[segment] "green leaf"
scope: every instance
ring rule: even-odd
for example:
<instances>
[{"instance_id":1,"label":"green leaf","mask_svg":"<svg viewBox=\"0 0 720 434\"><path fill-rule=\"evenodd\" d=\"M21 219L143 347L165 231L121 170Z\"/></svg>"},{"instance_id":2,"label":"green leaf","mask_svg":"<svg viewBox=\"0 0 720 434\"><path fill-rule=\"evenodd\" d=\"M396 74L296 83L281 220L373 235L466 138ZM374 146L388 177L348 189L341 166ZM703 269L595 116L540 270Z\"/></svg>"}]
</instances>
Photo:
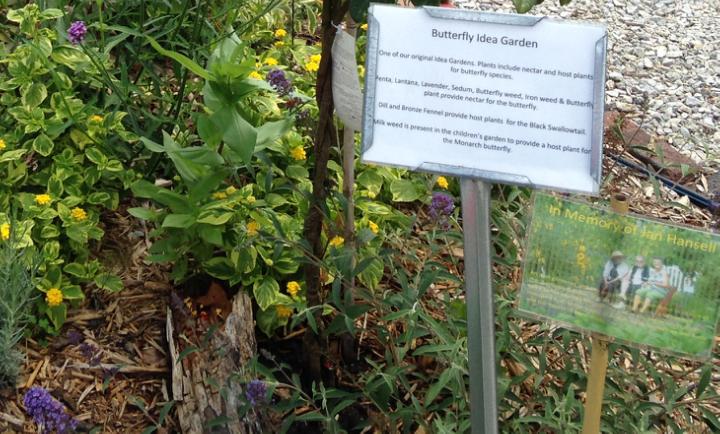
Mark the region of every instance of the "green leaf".
<instances>
[{"instance_id":1,"label":"green leaf","mask_svg":"<svg viewBox=\"0 0 720 434\"><path fill-rule=\"evenodd\" d=\"M223 247L223 232L221 228L203 225L199 229L199 234L202 240L208 243L218 246Z\"/></svg>"},{"instance_id":2,"label":"green leaf","mask_svg":"<svg viewBox=\"0 0 720 434\"><path fill-rule=\"evenodd\" d=\"M696 397L699 399L709 384L712 377L712 365L708 363L708 365L704 367L702 374L697 386L696 391Z\"/></svg>"},{"instance_id":3,"label":"green leaf","mask_svg":"<svg viewBox=\"0 0 720 434\"><path fill-rule=\"evenodd\" d=\"M107 273L102 273L95 276L94 281L98 288L111 292L117 292L121 291L124 287L122 280L117 276L113 274Z\"/></svg>"},{"instance_id":4,"label":"green leaf","mask_svg":"<svg viewBox=\"0 0 720 434\"><path fill-rule=\"evenodd\" d=\"M78 49L70 46L59 46L54 49L50 57L56 62L66 66L73 70L80 68L84 68L86 64L90 62L90 60L88 56Z\"/></svg>"},{"instance_id":5,"label":"green leaf","mask_svg":"<svg viewBox=\"0 0 720 434\"><path fill-rule=\"evenodd\" d=\"M226 280L230 280L235 276L236 272L234 267L230 260L226 257L215 257L203 262L203 269L210 275L219 279Z\"/></svg>"},{"instance_id":6,"label":"green leaf","mask_svg":"<svg viewBox=\"0 0 720 434\"><path fill-rule=\"evenodd\" d=\"M278 121L268 122L257 128L257 137L256 148L262 148L266 144L275 140L281 137L289 131L293 124L293 118L286 118Z\"/></svg>"},{"instance_id":7,"label":"green leaf","mask_svg":"<svg viewBox=\"0 0 720 434\"><path fill-rule=\"evenodd\" d=\"M39 154L43 156L49 156L52 152L54 145L53 141L46 135L42 133L34 139L32 145L33 149Z\"/></svg>"},{"instance_id":8,"label":"green leaf","mask_svg":"<svg viewBox=\"0 0 720 434\"><path fill-rule=\"evenodd\" d=\"M21 91L22 97L21 95L22 104L26 107L30 109L39 106L47 97L47 89L43 83L39 82L34 82L25 89Z\"/></svg>"},{"instance_id":9,"label":"green leaf","mask_svg":"<svg viewBox=\"0 0 720 434\"><path fill-rule=\"evenodd\" d=\"M93 163L97 165L104 165L107 163L108 159L100 150L94 147L89 147L85 150L85 154L89 160Z\"/></svg>"},{"instance_id":10,"label":"green leaf","mask_svg":"<svg viewBox=\"0 0 720 434\"><path fill-rule=\"evenodd\" d=\"M81 278L85 278L87 271L84 265L74 262L66 264L63 268L63 271L67 274L73 275L73 276Z\"/></svg>"},{"instance_id":11,"label":"green leaf","mask_svg":"<svg viewBox=\"0 0 720 434\"><path fill-rule=\"evenodd\" d=\"M43 20L55 19L60 18L63 16L63 12L59 9L55 8L48 8L43 10L40 14L40 19Z\"/></svg>"},{"instance_id":12,"label":"green leaf","mask_svg":"<svg viewBox=\"0 0 720 434\"><path fill-rule=\"evenodd\" d=\"M67 307L65 304L61 304L61 305L53 307L49 307L47 313L48 318L50 319L54 327L59 330L62 326L66 320L67 316Z\"/></svg>"},{"instance_id":13,"label":"green leaf","mask_svg":"<svg viewBox=\"0 0 720 434\"><path fill-rule=\"evenodd\" d=\"M28 150L22 149L16 149L18 150L14 150L3 152L5 153L0 154L0 162L15 161L20 159L27 151Z\"/></svg>"},{"instance_id":14,"label":"green leaf","mask_svg":"<svg viewBox=\"0 0 720 434\"><path fill-rule=\"evenodd\" d=\"M211 225L222 225L228 222L232 218L234 214L230 212L219 214L209 214L201 217L197 219L197 223L203 223Z\"/></svg>"},{"instance_id":15,"label":"green leaf","mask_svg":"<svg viewBox=\"0 0 720 434\"><path fill-rule=\"evenodd\" d=\"M253 293L260 309L265 310L276 302L279 292L279 283L273 278L265 275L260 281L256 281L253 286Z\"/></svg>"},{"instance_id":16,"label":"green leaf","mask_svg":"<svg viewBox=\"0 0 720 434\"><path fill-rule=\"evenodd\" d=\"M134 207L127 210L129 214L137 218L144 220L153 221L161 214L156 211L152 209L141 207Z\"/></svg>"},{"instance_id":17,"label":"green leaf","mask_svg":"<svg viewBox=\"0 0 720 434\"><path fill-rule=\"evenodd\" d=\"M398 202L411 202L417 200L421 197L421 192L414 182L410 180L400 179L392 182L390 186L390 190L393 196L393 201Z\"/></svg>"},{"instance_id":18,"label":"green leaf","mask_svg":"<svg viewBox=\"0 0 720 434\"><path fill-rule=\"evenodd\" d=\"M513 0L516 10L519 13L525 13L531 10L534 6L542 1L532 0Z\"/></svg>"},{"instance_id":19,"label":"green leaf","mask_svg":"<svg viewBox=\"0 0 720 434\"><path fill-rule=\"evenodd\" d=\"M146 35L146 36L152 47L162 55L169 57L176 61L191 71L198 76L206 80L212 80L213 78L211 73L203 68L191 59L184 55L173 51L164 49L154 38Z\"/></svg>"},{"instance_id":20,"label":"green leaf","mask_svg":"<svg viewBox=\"0 0 720 434\"><path fill-rule=\"evenodd\" d=\"M223 133L222 129L217 126L211 119L210 116L204 114L200 114L197 119L197 130L199 135L208 146L215 148L217 147L222 139Z\"/></svg>"},{"instance_id":21,"label":"green leaf","mask_svg":"<svg viewBox=\"0 0 720 434\"><path fill-rule=\"evenodd\" d=\"M75 285L62 286L63 299L72 300L84 300L85 296L80 287L81 286Z\"/></svg>"},{"instance_id":22,"label":"green leaf","mask_svg":"<svg viewBox=\"0 0 720 434\"><path fill-rule=\"evenodd\" d=\"M245 163L249 163L253 154L257 140L257 132L253 126L242 117L236 108L232 107L225 107L212 115L213 124L224 126L223 136L223 140L232 151Z\"/></svg>"},{"instance_id":23,"label":"green leaf","mask_svg":"<svg viewBox=\"0 0 720 434\"><path fill-rule=\"evenodd\" d=\"M178 228L187 228L195 224L196 220L195 216L188 214L170 214L165 217L161 227Z\"/></svg>"}]
</instances>

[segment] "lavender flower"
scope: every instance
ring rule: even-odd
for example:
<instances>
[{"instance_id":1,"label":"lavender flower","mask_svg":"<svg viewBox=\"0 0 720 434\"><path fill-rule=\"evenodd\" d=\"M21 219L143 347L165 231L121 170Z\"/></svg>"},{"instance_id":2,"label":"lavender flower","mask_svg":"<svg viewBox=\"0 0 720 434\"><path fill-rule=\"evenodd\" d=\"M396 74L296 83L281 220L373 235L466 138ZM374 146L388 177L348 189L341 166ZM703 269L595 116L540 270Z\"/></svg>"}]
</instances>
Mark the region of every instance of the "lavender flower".
<instances>
[{"instance_id":1,"label":"lavender flower","mask_svg":"<svg viewBox=\"0 0 720 434\"><path fill-rule=\"evenodd\" d=\"M92 344L88 343L83 343L79 346L79 350L90 366L96 366L100 364L101 358L101 354L98 348Z\"/></svg>"},{"instance_id":2,"label":"lavender flower","mask_svg":"<svg viewBox=\"0 0 720 434\"><path fill-rule=\"evenodd\" d=\"M290 81L286 77L284 71L276 68L267 73L266 80L277 92L281 97L288 94L292 91L293 87Z\"/></svg>"},{"instance_id":3,"label":"lavender flower","mask_svg":"<svg viewBox=\"0 0 720 434\"><path fill-rule=\"evenodd\" d=\"M78 421L71 417L65 410L64 406L59 402L53 398L47 390L41 387L36 386L27 391L24 397L24 405L27 412L32 418L35 423L39 425L42 433L53 433L64 434L73 432L77 429Z\"/></svg>"},{"instance_id":4,"label":"lavender flower","mask_svg":"<svg viewBox=\"0 0 720 434\"><path fill-rule=\"evenodd\" d=\"M67 32L68 38L72 44L76 45L83 42L87 33L87 28L86 24L82 21L76 21L72 23Z\"/></svg>"},{"instance_id":5,"label":"lavender flower","mask_svg":"<svg viewBox=\"0 0 720 434\"><path fill-rule=\"evenodd\" d=\"M434 192L432 196L431 205L430 203L429 213L432 218L436 219L449 216L453 211L455 207L453 198L451 195L441 192Z\"/></svg>"},{"instance_id":6,"label":"lavender flower","mask_svg":"<svg viewBox=\"0 0 720 434\"><path fill-rule=\"evenodd\" d=\"M266 385L263 381L258 379L254 379L247 384L246 389L245 395L250 405L254 407L261 403L265 401L265 397L267 389Z\"/></svg>"},{"instance_id":7,"label":"lavender flower","mask_svg":"<svg viewBox=\"0 0 720 434\"><path fill-rule=\"evenodd\" d=\"M70 330L67 334L68 343L72 345L78 345L82 342L83 338L82 334L76 330Z\"/></svg>"}]
</instances>

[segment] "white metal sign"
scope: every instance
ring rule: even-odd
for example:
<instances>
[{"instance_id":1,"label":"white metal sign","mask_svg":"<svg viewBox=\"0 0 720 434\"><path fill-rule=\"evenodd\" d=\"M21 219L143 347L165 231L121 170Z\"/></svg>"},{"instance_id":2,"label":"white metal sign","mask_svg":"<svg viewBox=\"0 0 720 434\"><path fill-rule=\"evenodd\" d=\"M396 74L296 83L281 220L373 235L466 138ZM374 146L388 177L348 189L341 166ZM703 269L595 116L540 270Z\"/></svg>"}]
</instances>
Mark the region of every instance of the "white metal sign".
<instances>
[{"instance_id":1,"label":"white metal sign","mask_svg":"<svg viewBox=\"0 0 720 434\"><path fill-rule=\"evenodd\" d=\"M370 6L365 105L363 124L363 161L500 182L596 194L600 184L605 63L607 32L605 27L597 24L566 22L540 17L505 14L494 14L429 7L413 9L374 4Z\"/></svg>"}]
</instances>

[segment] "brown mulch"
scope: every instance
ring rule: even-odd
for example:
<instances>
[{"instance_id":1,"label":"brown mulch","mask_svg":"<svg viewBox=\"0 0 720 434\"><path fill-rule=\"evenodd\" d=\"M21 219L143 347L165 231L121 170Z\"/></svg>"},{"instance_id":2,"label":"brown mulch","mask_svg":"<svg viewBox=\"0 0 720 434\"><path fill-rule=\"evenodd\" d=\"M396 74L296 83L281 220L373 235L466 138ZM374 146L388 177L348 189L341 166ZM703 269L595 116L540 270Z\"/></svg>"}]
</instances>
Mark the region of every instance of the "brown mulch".
<instances>
[{"instance_id":1,"label":"brown mulch","mask_svg":"<svg viewBox=\"0 0 720 434\"><path fill-rule=\"evenodd\" d=\"M23 349L28 357L15 391L0 392L0 433L25 432L36 432L36 428L22 408L22 396L32 386L44 386L74 414L84 429L100 428L102 433L138 433L155 424L163 406L169 399L169 374L167 350L165 339L165 314L170 286L162 269L155 265L148 265L143 260L148 246L146 229L138 222L119 212L104 216L106 236L98 250L98 257L124 280L125 289L119 293L109 294L91 286L86 288L87 298L80 309L72 309L60 336L48 339L50 343L43 345L32 339L28 339ZM174 421L171 416L163 426L172 430Z\"/></svg>"}]
</instances>

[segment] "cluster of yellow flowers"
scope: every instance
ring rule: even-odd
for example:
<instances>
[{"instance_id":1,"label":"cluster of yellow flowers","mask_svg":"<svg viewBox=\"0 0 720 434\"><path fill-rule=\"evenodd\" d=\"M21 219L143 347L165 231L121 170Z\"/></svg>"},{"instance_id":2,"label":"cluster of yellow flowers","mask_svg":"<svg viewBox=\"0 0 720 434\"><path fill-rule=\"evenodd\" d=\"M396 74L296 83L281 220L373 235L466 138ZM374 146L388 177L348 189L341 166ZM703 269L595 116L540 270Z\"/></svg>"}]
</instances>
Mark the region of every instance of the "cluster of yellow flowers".
<instances>
[{"instance_id":1,"label":"cluster of yellow flowers","mask_svg":"<svg viewBox=\"0 0 720 434\"><path fill-rule=\"evenodd\" d=\"M263 78L261 74L257 71L252 71L248 76L249 78L257 80L263 80Z\"/></svg>"},{"instance_id":2,"label":"cluster of yellow flowers","mask_svg":"<svg viewBox=\"0 0 720 434\"><path fill-rule=\"evenodd\" d=\"M311 55L309 61L305 63L305 69L309 72L314 72L318 71L320 64L321 58L321 54Z\"/></svg>"},{"instance_id":3,"label":"cluster of yellow flowers","mask_svg":"<svg viewBox=\"0 0 720 434\"><path fill-rule=\"evenodd\" d=\"M104 119L103 116L97 115L92 115L91 117L90 115L89 121L93 123L99 123L103 122Z\"/></svg>"},{"instance_id":4,"label":"cluster of yellow flowers","mask_svg":"<svg viewBox=\"0 0 720 434\"><path fill-rule=\"evenodd\" d=\"M46 293L46 301L49 307L54 307L59 306L63 300L63 295L62 291L58 288L50 288Z\"/></svg>"},{"instance_id":5,"label":"cluster of yellow flowers","mask_svg":"<svg viewBox=\"0 0 720 434\"><path fill-rule=\"evenodd\" d=\"M0 224L0 238L4 241L9 239L10 237L10 224L8 223L2 223L4 224Z\"/></svg>"},{"instance_id":6,"label":"cluster of yellow flowers","mask_svg":"<svg viewBox=\"0 0 720 434\"><path fill-rule=\"evenodd\" d=\"M292 315L293 309L286 306L281 305L277 305L276 307L276 311L279 318L284 318L282 319L288 318Z\"/></svg>"},{"instance_id":7,"label":"cluster of yellow flowers","mask_svg":"<svg viewBox=\"0 0 720 434\"><path fill-rule=\"evenodd\" d=\"M248 236L253 237L258 235L259 227L260 227L258 223L256 221L252 220L247 223L246 227Z\"/></svg>"},{"instance_id":8,"label":"cluster of yellow flowers","mask_svg":"<svg viewBox=\"0 0 720 434\"><path fill-rule=\"evenodd\" d=\"M0 150L4 150L6 147L6 141L5 143L4 139L0 139Z\"/></svg>"},{"instance_id":9,"label":"cluster of yellow flowers","mask_svg":"<svg viewBox=\"0 0 720 434\"><path fill-rule=\"evenodd\" d=\"M378 234L379 230L379 226L375 223L371 221L368 221L368 227L374 234Z\"/></svg>"},{"instance_id":10,"label":"cluster of yellow flowers","mask_svg":"<svg viewBox=\"0 0 720 434\"><path fill-rule=\"evenodd\" d=\"M215 192L212 194L212 198L216 200L222 200L227 198L227 194L226 193L221 191L222 192Z\"/></svg>"},{"instance_id":11,"label":"cluster of yellow flowers","mask_svg":"<svg viewBox=\"0 0 720 434\"><path fill-rule=\"evenodd\" d=\"M291 157L295 160L300 161L307 159L306 152L302 146L298 146L296 147L291 148L290 153Z\"/></svg>"},{"instance_id":12,"label":"cluster of yellow flowers","mask_svg":"<svg viewBox=\"0 0 720 434\"><path fill-rule=\"evenodd\" d=\"M444 176L439 176L436 181L436 183L440 188L444 189L448 189L449 185L448 181L447 180Z\"/></svg>"},{"instance_id":13,"label":"cluster of yellow flowers","mask_svg":"<svg viewBox=\"0 0 720 434\"><path fill-rule=\"evenodd\" d=\"M363 23L360 27L363 31L367 31L368 29L368 25L367 23Z\"/></svg>"},{"instance_id":14,"label":"cluster of yellow flowers","mask_svg":"<svg viewBox=\"0 0 720 434\"><path fill-rule=\"evenodd\" d=\"M76 207L71 210L71 217L77 221L83 221L87 219L87 215L86 211L81 208Z\"/></svg>"},{"instance_id":15,"label":"cluster of yellow flowers","mask_svg":"<svg viewBox=\"0 0 720 434\"><path fill-rule=\"evenodd\" d=\"M340 236L334 236L329 242L330 245L336 248L343 246L344 242L344 238Z\"/></svg>"},{"instance_id":16,"label":"cluster of yellow flowers","mask_svg":"<svg viewBox=\"0 0 720 434\"><path fill-rule=\"evenodd\" d=\"M278 60L272 57L267 57L264 62L265 62L265 64L269 66L273 66L278 65Z\"/></svg>"},{"instance_id":17,"label":"cluster of yellow flowers","mask_svg":"<svg viewBox=\"0 0 720 434\"><path fill-rule=\"evenodd\" d=\"M284 38L287 34L286 30L282 29L278 29L274 31L274 36L278 39Z\"/></svg>"},{"instance_id":18,"label":"cluster of yellow flowers","mask_svg":"<svg viewBox=\"0 0 720 434\"><path fill-rule=\"evenodd\" d=\"M299 283L296 281L290 281L289 283L288 281L286 288L288 293L293 297L297 296L301 288Z\"/></svg>"},{"instance_id":19,"label":"cluster of yellow flowers","mask_svg":"<svg viewBox=\"0 0 720 434\"><path fill-rule=\"evenodd\" d=\"M41 205L45 205L50 203L51 199L50 195L46 194L37 194L39 195L35 195L35 200L36 204Z\"/></svg>"}]
</instances>

